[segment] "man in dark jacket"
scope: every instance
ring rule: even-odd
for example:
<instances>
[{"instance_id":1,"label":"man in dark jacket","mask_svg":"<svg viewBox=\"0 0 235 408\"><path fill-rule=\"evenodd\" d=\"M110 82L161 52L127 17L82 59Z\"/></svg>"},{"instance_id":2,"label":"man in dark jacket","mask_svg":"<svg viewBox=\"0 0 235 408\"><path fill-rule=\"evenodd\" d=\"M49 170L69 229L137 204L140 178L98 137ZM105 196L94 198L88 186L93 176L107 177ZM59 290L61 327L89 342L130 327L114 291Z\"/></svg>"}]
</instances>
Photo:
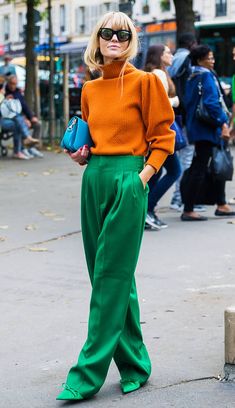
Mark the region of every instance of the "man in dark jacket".
<instances>
[{"instance_id":1,"label":"man in dark jacket","mask_svg":"<svg viewBox=\"0 0 235 408\"><path fill-rule=\"evenodd\" d=\"M24 96L21 91L17 86L18 84L17 77L14 75L10 75L7 80L7 84L5 90L6 94L6 98L8 95L12 95L14 99L18 99L21 103L22 107L22 114L25 115L25 120L28 127L33 129L33 137L39 139L40 139L41 129L41 125L38 119L32 112L28 106L25 100Z\"/></svg>"},{"instance_id":2,"label":"man in dark jacket","mask_svg":"<svg viewBox=\"0 0 235 408\"><path fill-rule=\"evenodd\" d=\"M179 47L174 55L173 62L171 66L168 71L175 85L176 89L176 93L179 98L180 102L179 107L175 111L175 113L182 116L184 124L186 119L186 112L184 108L184 96L186 83L191 73L191 63L189 58L190 50L197 44L195 36L191 33L182 33L179 39ZM182 170L182 174L186 169L190 167L192 160L194 152L194 146L189 144L179 151L178 154L181 165ZM180 190L180 184L181 176L175 184L175 190L172 197L171 201L170 208L180 211L182 206L182 200ZM188 136L184 127L185 136Z\"/></svg>"}]
</instances>

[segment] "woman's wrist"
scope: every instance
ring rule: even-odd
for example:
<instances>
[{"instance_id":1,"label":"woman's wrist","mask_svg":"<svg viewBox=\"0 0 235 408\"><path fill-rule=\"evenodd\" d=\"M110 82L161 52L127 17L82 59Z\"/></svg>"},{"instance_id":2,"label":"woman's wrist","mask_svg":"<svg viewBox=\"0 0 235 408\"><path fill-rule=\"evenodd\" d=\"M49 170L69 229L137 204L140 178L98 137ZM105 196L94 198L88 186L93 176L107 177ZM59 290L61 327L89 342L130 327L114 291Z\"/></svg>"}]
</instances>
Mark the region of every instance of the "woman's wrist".
<instances>
[{"instance_id":1,"label":"woman's wrist","mask_svg":"<svg viewBox=\"0 0 235 408\"><path fill-rule=\"evenodd\" d=\"M148 163L140 173L139 175L141 179L145 186L147 183L150 179L156 172L155 168L154 168L150 165Z\"/></svg>"}]
</instances>

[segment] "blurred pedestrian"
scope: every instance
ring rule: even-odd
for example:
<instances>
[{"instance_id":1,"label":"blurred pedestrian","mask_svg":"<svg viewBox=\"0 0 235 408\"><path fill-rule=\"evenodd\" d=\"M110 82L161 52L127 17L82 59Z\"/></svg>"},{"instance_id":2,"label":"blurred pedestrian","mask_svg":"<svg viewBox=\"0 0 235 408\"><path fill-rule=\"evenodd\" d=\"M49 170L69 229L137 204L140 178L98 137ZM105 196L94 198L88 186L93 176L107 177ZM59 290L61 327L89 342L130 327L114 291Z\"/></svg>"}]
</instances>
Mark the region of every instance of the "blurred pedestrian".
<instances>
[{"instance_id":1,"label":"blurred pedestrian","mask_svg":"<svg viewBox=\"0 0 235 408\"><path fill-rule=\"evenodd\" d=\"M235 137L235 73L234 73L232 77L232 103L233 101L232 110L232 114L230 124L230 131L232 136ZM233 48L232 54L234 63L235 63L235 45ZM234 71L235 72L235 68Z\"/></svg>"},{"instance_id":2,"label":"blurred pedestrian","mask_svg":"<svg viewBox=\"0 0 235 408\"><path fill-rule=\"evenodd\" d=\"M7 132L12 133L13 141L13 158L24 160L28 160L32 156L28 153L27 146L34 146L38 141L32 138L28 128L24 121L23 115L21 115L22 107L20 101L13 99L12 95L5 96L5 79L0 79L0 125L3 132Z\"/></svg>"},{"instance_id":3,"label":"blurred pedestrian","mask_svg":"<svg viewBox=\"0 0 235 408\"><path fill-rule=\"evenodd\" d=\"M21 90L17 87L18 83L17 76L15 75L11 75L7 78L6 93L6 98L10 95L15 99L19 100L22 106L22 114L24 115L24 119L26 124L28 128L33 130L33 135L32 135L34 139L38 139L39 142L41 138L41 124L38 118L34 114L28 106L23 95ZM38 149L34 147L30 147L29 150L30 154L36 157L42 158L43 157L43 153L38 150Z\"/></svg>"},{"instance_id":4,"label":"blurred pedestrian","mask_svg":"<svg viewBox=\"0 0 235 408\"><path fill-rule=\"evenodd\" d=\"M11 64L12 58L12 56L8 54L5 54L4 57L4 63L0 68L0 76L4 76L6 78L11 75L16 75L16 70L15 65Z\"/></svg>"},{"instance_id":5,"label":"blurred pedestrian","mask_svg":"<svg viewBox=\"0 0 235 408\"><path fill-rule=\"evenodd\" d=\"M194 211L194 205L205 177L214 146L221 146L222 139L229 140L229 132L227 111L225 106L217 79L213 72L214 64L214 56L210 47L206 45L199 45L192 49L190 55L192 67L192 73L186 85L185 104L187 111L186 123L189 141L195 144L195 154L189 170L189 175L187 183L184 187L185 191L184 198L184 210L181 216L182 221L204 221L208 219ZM226 203L225 194L225 181L215 179L214 183L216 198L217 208L215 212L215 216L234 216L235 214ZM199 119L196 113L200 98L199 89L200 85L204 105L209 115L213 120L213 125L206 123Z\"/></svg>"},{"instance_id":6,"label":"blurred pedestrian","mask_svg":"<svg viewBox=\"0 0 235 408\"><path fill-rule=\"evenodd\" d=\"M230 134L234 141L235 139L235 65L234 67L234 74L232 77L232 115L230 121ZM235 47L234 45L232 52L233 60L235 64ZM234 197L229 200L229 204L231 204L235 205L235 197Z\"/></svg>"},{"instance_id":7,"label":"blurred pedestrian","mask_svg":"<svg viewBox=\"0 0 235 408\"><path fill-rule=\"evenodd\" d=\"M154 210L159 201L162 197L180 176L181 172L181 168L177 153L175 151L174 154L167 157L161 169L150 179L149 184L148 209L146 217L146 225L157 230L168 227L166 223L159 219ZM157 76L161 81L165 89L172 107L176 107L179 106L179 100L176 94L174 83L169 76L166 68L172 65L173 56L170 50L166 45L160 44L149 47L146 58L144 71L151 72ZM163 168L165 169L165 173L162 177Z\"/></svg>"},{"instance_id":8,"label":"blurred pedestrian","mask_svg":"<svg viewBox=\"0 0 235 408\"><path fill-rule=\"evenodd\" d=\"M187 81L191 73L191 61L189 57L190 51L197 43L195 36L191 33L182 33L179 38L179 47L174 55L172 65L168 69L169 74L173 81L175 85L176 89L176 93L179 98L180 103L178 107L175 109L175 113L182 116L184 126L185 125L186 113L184 105L184 101L185 89ZM190 167L192 160L195 146L188 144L177 153L180 161L182 172L183 173L186 169ZM182 204L182 200L180 190L180 181L181 177L179 177L175 184L175 189L171 201L170 208L177 210L181 210ZM186 127L184 130L187 138Z\"/></svg>"},{"instance_id":9,"label":"blurred pedestrian","mask_svg":"<svg viewBox=\"0 0 235 408\"><path fill-rule=\"evenodd\" d=\"M126 14L119 12L111 12L104 15L93 30L85 55L85 61L89 68L101 71L103 77L85 83L82 93L82 116L89 126L94 145L91 149L91 157L83 176L82 191L82 231L86 257L92 288L87 340L79 356L78 361L70 370L63 390L57 399L62 400L80 400L88 398L98 392L105 379L113 357L121 376L121 388L124 393L134 391L142 386L148 379L151 369L151 363L142 338L134 273L138 257L145 221L148 188L147 183L152 175L159 170L166 157L174 151L174 134L170 127L173 120L173 112L166 94L160 80L150 73L138 70L128 62L136 56L138 45L137 32L132 22ZM80 164L86 164L89 150L84 146L81 150L70 154L71 158ZM151 144L151 153L144 167L144 159Z\"/></svg>"}]
</instances>

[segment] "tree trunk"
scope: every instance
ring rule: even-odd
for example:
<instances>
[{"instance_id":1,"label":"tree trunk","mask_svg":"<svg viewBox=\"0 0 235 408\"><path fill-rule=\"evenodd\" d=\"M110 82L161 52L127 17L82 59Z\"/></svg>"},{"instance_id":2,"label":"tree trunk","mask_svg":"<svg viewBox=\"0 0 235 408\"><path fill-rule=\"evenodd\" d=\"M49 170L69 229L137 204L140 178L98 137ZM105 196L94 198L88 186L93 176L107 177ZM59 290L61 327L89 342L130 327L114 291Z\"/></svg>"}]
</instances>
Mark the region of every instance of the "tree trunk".
<instances>
[{"instance_id":1,"label":"tree trunk","mask_svg":"<svg viewBox=\"0 0 235 408\"><path fill-rule=\"evenodd\" d=\"M48 14L49 36L49 45L50 67L49 88L49 137L50 143L53 147L54 144L55 128L55 113L54 92L54 48L53 37L52 16L52 11L51 0L48 0Z\"/></svg>"},{"instance_id":2,"label":"tree trunk","mask_svg":"<svg viewBox=\"0 0 235 408\"><path fill-rule=\"evenodd\" d=\"M25 98L28 105L34 112L34 97L35 75L35 64L36 56L34 50L34 12L33 14L34 6L34 0L27 0L27 12L26 35L26 45L25 49L26 65L26 81Z\"/></svg>"},{"instance_id":3,"label":"tree trunk","mask_svg":"<svg viewBox=\"0 0 235 408\"><path fill-rule=\"evenodd\" d=\"M34 89L35 101L34 106L35 106L34 110L35 114L40 121L41 117L41 100L40 87L38 74L39 70L39 64L36 57L35 62L35 82Z\"/></svg>"},{"instance_id":4,"label":"tree trunk","mask_svg":"<svg viewBox=\"0 0 235 408\"><path fill-rule=\"evenodd\" d=\"M195 30L194 26L195 16L193 9L193 0L174 0L175 9L176 13L177 33L177 42L178 44L178 39L181 34L184 33L189 32L193 34L195 34Z\"/></svg>"}]
</instances>

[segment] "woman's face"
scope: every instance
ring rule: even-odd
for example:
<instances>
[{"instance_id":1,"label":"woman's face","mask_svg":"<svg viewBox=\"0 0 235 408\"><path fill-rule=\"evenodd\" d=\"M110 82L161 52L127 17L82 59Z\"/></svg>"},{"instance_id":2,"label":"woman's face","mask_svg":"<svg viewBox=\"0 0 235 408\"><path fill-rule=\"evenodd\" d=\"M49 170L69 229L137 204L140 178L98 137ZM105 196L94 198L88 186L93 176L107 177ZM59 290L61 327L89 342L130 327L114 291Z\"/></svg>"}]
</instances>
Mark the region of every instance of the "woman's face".
<instances>
[{"instance_id":1,"label":"woman's face","mask_svg":"<svg viewBox=\"0 0 235 408\"><path fill-rule=\"evenodd\" d=\"M198 64L203 67L208 69L211 70L215 67L214 66L215 61L214 56L212 52L209 52L206 57L198 61Z\"/></svg>"},{"instance_id":2,"label":"woman's face","mask_svg":"<svg viewBox=\"0 0 235 408\"><path fill-rule=\"evenodd\" d=\"M164 66L170 66L172 65L173 57L173 56L170 50L166 45L163 52L163 53L161 57L161 61Z\"/></svg>"},{"instance_id":3,"label":"woman's face","mask_svg":"<svg viewBox=\"0 0 235 408\"><path fill-rule=\"evenodd\" d=\"M127 49L129 44L129 40L124 42L120 42L118 39L116 34L114 34L112 38L109 40L105 40L99 36L99 43L100 51L103 57L104 63L105 64L111 63L112 61L120 58L123 52ZM117 30L117 28L113 28L112 23L112 21L110 21L102 28L110 28L116 30Z\"/></svg>"}]
</instances>

